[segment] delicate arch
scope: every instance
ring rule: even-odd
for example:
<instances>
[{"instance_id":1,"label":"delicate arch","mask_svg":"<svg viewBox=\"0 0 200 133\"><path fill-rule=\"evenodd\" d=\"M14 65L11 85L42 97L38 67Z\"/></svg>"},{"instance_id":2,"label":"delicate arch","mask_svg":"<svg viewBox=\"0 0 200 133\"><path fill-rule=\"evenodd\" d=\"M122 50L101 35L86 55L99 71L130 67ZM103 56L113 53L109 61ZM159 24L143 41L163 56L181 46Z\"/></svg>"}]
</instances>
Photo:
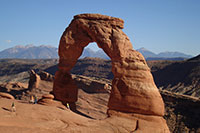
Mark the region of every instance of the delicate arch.
<instances>
[{"instance_id":1,"label":"delicate arch","mask_svg":"<svg viewBox=\"0 0 200 133\"><path fill-rule=\"evenodd\" d=\"M69 103L75 107L75 103L77 100L77 95L78 91L74 81L71 77L70 71L74 66L81 55L84 48L91 42L96 42L99 47L103 49L105 53L109 56L112 62L112 70L114 77L112 84L112 89L110 97L108 104L108 114L110 115L112 111L129 112L149 115L153 115L164 116L164 106L163 101L155 84L152 76L144 58L139 52L133 50L132 45L129 39L121 29L123 29L123 25L124 23L122 19L107 16L98 14L79 14L81 15L76 15L70 24L66 29L63 34L60 41L59 48L59 69L56 73L54 83L53 92L56 99L60 100L64 103Z\"/></svg>"}]
</instances>

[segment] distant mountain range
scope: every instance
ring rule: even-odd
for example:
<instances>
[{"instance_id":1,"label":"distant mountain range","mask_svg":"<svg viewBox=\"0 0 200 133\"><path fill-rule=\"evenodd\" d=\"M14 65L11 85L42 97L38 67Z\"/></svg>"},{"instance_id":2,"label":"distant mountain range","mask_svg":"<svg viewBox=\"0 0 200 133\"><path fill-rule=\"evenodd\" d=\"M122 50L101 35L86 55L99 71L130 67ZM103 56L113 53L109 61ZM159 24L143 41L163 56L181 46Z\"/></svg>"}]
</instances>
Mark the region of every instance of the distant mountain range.
<instances>
[{"instance_id":1,"label":"distant mountain range","mask_svg":"<svg viewBox=\"0 0 200 133\"><path fill-rule=\"evenodd\" d=\"M17 46L10 48L4 50L0 52L0 58L11 58L30 59L45 59L58 58L58 48L46 45L37 46L31 45L21 46L23 45L17 45ZM162 52L158 54L156 54L144 48L141 48L136 50L143 54L144 57L148 60L182 60L186 58L190 58L193 56L178 52ZM89 48L85 48L80 58L90 57L94 57L106 59L110 59L109 58L104 52L102 49L95 51Z\"/></svg>"},{"instance_id":2,"label":"distant mountain range","mask_svg":"<svg viewBox=\"0 0 200 133\"><path fill-rule=\"evenodd\" d=\"M102 49L101 49L97 51L93 51L92 49L88 48L84 49L84 50L80 58L91 57L93 57L105 59L110 59L105 53Z\"/></svg>"},{"instance_id":3,"label":"distant mountain range","mask_svg":"<svg viewBox=\"0 0 200 133\"><path fill-rule=\"evenodd\" d=\"M138 51L142 54L143 54L144 57L148 60L163 60L161 59L165 60L169 60L171 58L173 60L181 60L187 58L185 59L193 57L192 55L188 55L180 52L161 52L157 54L154 53L144 48L141 48L136 50Z\"/></svg>"},{"instance_id":4,"label":"distant mountain range","mask_svg":"<svg viewBox=\"0 0 200 133\"><path fill-rule=\"evenodd\" d=\"M17 46L10 48L4 50L0 52L0 58L12 58L29 59L43 59L58 58L58 49L54 47L47 45L36 46L32 45L28 45L24 46L20 45L17 45Z\"/></svg>"}]
</instances>

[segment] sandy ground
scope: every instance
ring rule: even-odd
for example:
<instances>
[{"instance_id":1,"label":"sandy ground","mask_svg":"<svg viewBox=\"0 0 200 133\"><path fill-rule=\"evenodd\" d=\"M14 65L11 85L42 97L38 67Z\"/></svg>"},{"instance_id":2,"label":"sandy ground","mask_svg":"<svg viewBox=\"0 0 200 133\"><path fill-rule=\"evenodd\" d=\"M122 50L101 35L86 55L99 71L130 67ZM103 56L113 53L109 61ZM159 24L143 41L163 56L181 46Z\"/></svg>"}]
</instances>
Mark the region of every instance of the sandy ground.
<instances>
[{"instance_id":1,"label":"sandy ground","mask_svg":"<svg viewBox=\"0 0 200 133\"><path fill-rule=\"evenodd\" d=\"M25 91L27 86L20 84L7 84L1 89L12 94L22 95L21 100L12 100L0 98L0 133L95 133L129 133L131 132L138 133L142 132L143 133L155 132L155 128L157 133L163 132L160 126L161 119L154 116L142 116L142 115L114 112L112 116L108 117L106 113L107 111L107 105L109 97L109 93L95 93L89 94L80 89L78 95L77 108L78 112L74 113L65 107L59 102L55 102L50 106L43 105L37 104L29 104L28 102L30 94L35 94L39 98L44 94L46 94L52 91L52 82L40 82L39 88L31 92ZM11 112L11 106L14 101L17 112ZM154 122L150 120L155 120Z\"/></svg>"},{"instance_id":2,"label":"sandy ground","mask_svg":"<svg viewBox=\"0 0 200 133\"><path fill-rule=\"evenodd\" d=\"M52 106L47 106L36 104L32 104L22 103L21 101L5 99L1 98L0 101L0 132L3 133L60 133L73 132L77 133L78 132L89 133L98 132L100 133L105 132L103 133L110 132L129 132L134 129L134 125L132 121L126 118L120 117L113 117L107 118L103 120L95 120L84 117L73 112L67 109L59 108ZM14 101L16 108L16 112L11 112L11 106Z\"/></svg>"}]
</instances>

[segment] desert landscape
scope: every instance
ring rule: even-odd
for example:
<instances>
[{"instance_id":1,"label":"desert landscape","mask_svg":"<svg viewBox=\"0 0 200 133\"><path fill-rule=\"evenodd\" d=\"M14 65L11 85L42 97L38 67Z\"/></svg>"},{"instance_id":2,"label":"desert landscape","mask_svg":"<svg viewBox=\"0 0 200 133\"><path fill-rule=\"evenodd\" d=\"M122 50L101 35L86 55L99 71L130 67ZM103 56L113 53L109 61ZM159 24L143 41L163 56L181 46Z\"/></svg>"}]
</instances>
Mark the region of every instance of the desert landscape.
<instances>
[{"instance_id":1,"label":"desert landscape","mask_svg":"<svg viewBox=\"0 0 200 133\"><path fill-rule=\"evenodd\" d=\"M40 72L44 73L44 71L52 73L52 78L57 68L58 60L53 59L51 60L30 60L20 59L0 60L6 62L7 66L3 65L1 67L1 92L8 93L15 97L16 100L1 98L1 132L12 132L16 131L25 132L43 132L70 131L69 128L63 129L64 125L68 122L74 125L72 120L75 116L79 119L85 119L95 121L100 121L107 118L107 107L110 91L110 87L104 87L108 85L111 86L112 79L107 76L111 73L111 65L109 60L93 58L86 58L78 61L74 68L82 68L79 72L81 71L82 75L77 75L76 69L72 70L73 76L72 76L76 83L79 89L78 94L77 109L80 113L74 113L68 109L59 102L55 104L42 103L38 104L30 104L30 95L37 95L38 99L41 99L43 95L48 94L52 91L53 85L53 81L49 80L40 80L40 83L38 87L31 90L28 89L30 76L28 71L34 69L40 76ZM165 103L165 113L164 117L171 132L199 132L200 125L199 116L200 104L199 95L195 95L199 89L192 90L190 94L186 94L182 91L172 92L174 91L166 89L161 85L159 90ZM152 73L159 71L174 63L177 64L177 61L155 61L152 65L152 61L147 62L152 70ZM65 112L66 123L63 123L59 120L64 116L57 116L59 111L61 112ZM13 100L16 105L16 112L10 112ZM119 132L116 127L112 127L108 132ZM182 64L188 61L179 61L178 63ZM40 123L34 127L32 123ZM20 121L23 123L23 126L17 123ZM24 66L28 66L26 71L24 70ZM198 62L200 62L197 58L193 58ZM196 79L198 82L192 82L195 83L199 83L200 80ZM192 73L197 74L195 77L199 77L198 73ZM78 132L80 127L76 126ZM46 113L41 110L46 109ZM27 125L27 121L32 124ZM14 63L17 67L13 68ZM86 127L85 132L89 131ZM91 123L86 126L90 127ZM197 84L191 85L189 86L195 86ZM180 90L178 86L176 90ZM41 111L40 114L36 111ZM35 128L40 129L35 131ZM48 116L47 119L43 117ZM182 80L181 84L184 84ZM50 117L52 114L54 117ZM192 59L187 60L191 61ZM170 85L173 87L177 87ZM34 121L30 120L34 119ZM51 123L53 124L46 124Z\"/></svg>"},{"instance_id":2,"label":"desert landscape","mask_svg":"<svg viewBox=\"0 0 200 133\"><path fill-rule=\"evenodd\" d=\"M132 45L128 37L122 30L124 27L124 22L122 19L98 14L80 14L75 16L61 37L58 51L59 59L0 59L0 132L10 133L17 132L31 133L38 132L64 132L81 132L130 133L165 133L172 132L177 133L188 132L200 133L200 55L192 58L180 60L152 60L146 61L142 54L133 49ZM109 56L110 60L95 58L87 58L79 59L84 49L90 42L96 42L99 47Z\"/></svg>"}]
</instances>

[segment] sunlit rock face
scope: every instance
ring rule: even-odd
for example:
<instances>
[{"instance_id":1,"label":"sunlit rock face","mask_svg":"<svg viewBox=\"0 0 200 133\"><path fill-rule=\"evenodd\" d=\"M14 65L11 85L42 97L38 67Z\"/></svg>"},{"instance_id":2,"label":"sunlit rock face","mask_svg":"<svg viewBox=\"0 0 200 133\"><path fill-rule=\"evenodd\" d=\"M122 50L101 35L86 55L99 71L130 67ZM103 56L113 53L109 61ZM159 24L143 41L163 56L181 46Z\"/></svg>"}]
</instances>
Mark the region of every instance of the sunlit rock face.
<instances>
[{"instance_id":1,"label":"sunlit rock face","mask_svg":"<svg viewBox=\"0 0 200 133\"><path fill-rule=\"evenodd\" d=\"M30 74L29 82L28 89L31 91L36 88L38 88L41 78L40 77L34 70L30 70L29 74Z\"/></svg>"},{"instance_id":2,"label":"sunlit rock face","mask_svg":"<svg viewBox=\"0 0 200 133\"><path fill-rule=\"evenodd\" d=\"M132 115L139 120L139 124L143 122L143 126L145 125L143 121L151 121L155 122L150 127L157 124L156 128L160 127L160 132L169 131L164 120L162 117L164 114L164 104L161 96L155 84L151 73L144 58L140 53L133 49L132 45L129 39L123 31L122 31L124 23L122 19L98 14L79 14L81 15L76 15L64 32L60 40L59 49L59 69L56 73L55 76L53 92L55 98L65 103L75 103L77 100L77 96L78 90L76 85L74 81L71 76L70 71L74 66L81 55L84 49L88 44L95 41L100 49L101 47L104 51L110 58L112 62L112 72L114 76L112 83L112 88L108 105L108 116L117 116L120 114L115 112L127 113L140 114L138 115Z\"/></svg>"}]
</instances>

